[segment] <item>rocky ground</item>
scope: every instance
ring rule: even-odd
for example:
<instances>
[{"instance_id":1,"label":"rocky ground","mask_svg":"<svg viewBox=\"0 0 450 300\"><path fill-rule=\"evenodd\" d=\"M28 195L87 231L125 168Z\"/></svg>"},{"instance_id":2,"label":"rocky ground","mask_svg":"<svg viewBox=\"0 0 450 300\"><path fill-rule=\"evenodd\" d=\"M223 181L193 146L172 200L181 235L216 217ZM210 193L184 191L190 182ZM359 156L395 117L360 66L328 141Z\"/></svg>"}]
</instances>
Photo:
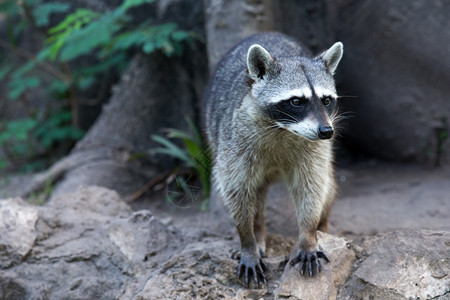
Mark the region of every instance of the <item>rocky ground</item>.
<instances>
[{"instance_id":1,"label":"rocky ground","mask_svg":"<svg viewBox=\"0 0 450 300\"><path fill-rule=\"evenodd\" d=\"M202 213L195 204L191 207L171 204L156 197L128 204L113 191L98 187L82 187L76 193L58 196L42 206L31 205L18 198L8 198L19 179L12 179L2 190L4 200L0 200L0 299L274 299L450 299L450 170L367 162L350 168L339 169L337 174L340 184L340 194L331 213L330 234L319 234L319 243L331 260L320 275L313 279L300 277L298 270L285 264L295 244L296 222L292 207L281 185L274 186L269 192L268 219L268 250L267 259L269 284L258 289L245 289L235 275L236 262L230 255L240 246L237 237L226 212L220 205L213 205L211 213Z\"/></svg>"}]
</instances>

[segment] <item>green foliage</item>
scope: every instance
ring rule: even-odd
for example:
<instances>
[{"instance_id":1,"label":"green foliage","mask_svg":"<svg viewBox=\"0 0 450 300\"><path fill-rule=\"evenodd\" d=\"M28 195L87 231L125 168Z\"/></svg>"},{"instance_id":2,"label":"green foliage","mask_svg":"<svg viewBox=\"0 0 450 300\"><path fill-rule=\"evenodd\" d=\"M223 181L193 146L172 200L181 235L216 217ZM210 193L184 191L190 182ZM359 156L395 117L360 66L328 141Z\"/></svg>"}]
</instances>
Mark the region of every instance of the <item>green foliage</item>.
<instances>
[{"instance_id":1,"label":"green foliage","mask_svg":"<svg viewBox=\"0 0 450 300\"><path fill-rule=\"evenodd\" d=\"M69 139L76 140L80 139L84 135L83 131L79 129L69 125L72 118L71 112L67 111L63 111L49 116L34 132L34 136L38 139L40 143L43 147L48 148L57 143Z\"/></svg>"},{"instance_id":2,"label":"green foliage","mask_svg":"<svg viewBox=\"0 0 450 300\"><path fill-rule=\"evenodd\" d=\"M97 13L87 9L78 9L74 13L67 15L65 19L58 25L49 30L50 37L47 39L48 47L47 52L43 53L41 57L46 57L53 60L58 59L62 61L72 60L84 55L97 51L97 56L101 59L110 56L116 55L120 52L135 47L140 49L147 54L159 50L163 51L167 55L181 54L183 49L182 42L188 41L197 37L194 33L189 32L178 29L176 24L171 23L155 25L151 25L151 22L147 21L134 27L130 30L123 30L128 27L132 19L128 12L129 9L146 3L154 2L154 0L125 0L120 6L113 10L102 14Z\"/></svg>"},{"instance_id":3,"label":"green foliage","mask_svg":"<svg viewBox=\"0 0 450 300\"><path fill-rule=\"evenodd\" d=\"M8 56L0 56L0 79L7 83L7 98L21 104L29 116L13 120L0 120L0 145L8 155L7 159L0 157L0 169L4 168L8 161L28 161L28 166L43 165L30 162L34 157L47 155L58 145L72 143L83 136L83 132L77 128L77 112L78 93L98 83L111 71L121 74L129 60L127 52L139 50L147 54L156 51L161 51L167 55L180 55L183 50L183 44L199 37L193 33L179 29L175 23L153 25L151 20L135 24L129 10L156 0L123 0L121 4L114 9L100 13L84 8L79 8L69 13L71 6L70 2L45 2L41 0L5 0L0 3L0 14L6 17L7 37L0 37L0 46L12 54L23 58L22 63L16 59L10 60ZM23 29L39 28L45 33L43 37L45 41L43 48L36 53L30 53L16 46ZM27 95L35 89L45 86L44 100L48 109L43 112L30 105ZM95 64L88 66L79 66L73 61L85 55L97 58ZM66 14L61 22L48 29L52 14ZM0 100L0 113L3 107Z\"/></svg>"},{"instance_id":4,"label":"green foliage","mask_svg":"<svg viewBox=\"0 0 450 300\"><path fill-rule=\"evenodd\" d=\"M56 13L62 13L66 12L70 9L70 5L67 3L51 2L47 2L49 3L43 3L40 5L35 7L33 11L33 16L37 26L39 27L42 26L48 26L49 24L49 18L51 14Z\"/></svg>"},{"instance_id":5,"label":"green foliage","mask_svg":"<svg viewBox=\"0 0 450 300\"><path fill-rule=\"evenodd\" d=\"M25 141L27 138L30 131L36 127L37 123L34 119L28 118L20 119L13 120L7 123L5 127L0 134L0 144L8 142L21 141Z\"/></svg>"},{"instance_id":6,"label":"green foliage","mask_svg":"<svg viewBox=\"0 0 450 300\"><path fill-rule=\"evenodd\" d=\"M161 145L162 147L150 150L150 154L156 154L156 153L168 155L181 161L182 165L176 168L176 174L175 179L179 188L183 191L183 193L193 200L197 197L184 178L180 174L186 173L186 169L193 170L201 185L201 194L200 196L202 200L201 208L205 209L209 202L209 196L211 189L210 177L212 164L210 154L206 146L198 129L190 119L185 119L191 132L187 132L176 129L167 129L167 138L153 134L152 139ZM178 139L182 141L185 147L180 147L169 139ZM173 201L169 194L168 196L170 201Z\"/></svg>"}]
</instances>

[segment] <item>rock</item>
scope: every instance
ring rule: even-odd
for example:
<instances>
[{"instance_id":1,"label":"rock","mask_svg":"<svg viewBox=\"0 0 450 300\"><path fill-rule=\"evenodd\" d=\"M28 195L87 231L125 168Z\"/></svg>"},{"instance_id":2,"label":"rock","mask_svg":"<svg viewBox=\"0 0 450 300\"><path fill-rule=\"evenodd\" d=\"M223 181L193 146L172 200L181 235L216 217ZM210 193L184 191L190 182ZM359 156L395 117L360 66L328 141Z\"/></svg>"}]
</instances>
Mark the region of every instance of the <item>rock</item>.
<instances>
[{"instance_id":1,"label":"rock","mask_svg":"<svg viewBox=\"0 0 450 300\"><path fill-rule=\"evenodd\" d=\"M371 239L363 245L367 257L359 266L343 289L340 295L342 299L390 299L439 299L448 297L450 290L450 232L419 230L397 230Z\"/></svg>"},{"instance_id":2,"label":"rock","mask_svg":"<svg viewBox=\"0 0 450 300\"><path fill-rule=\"evenodd\" d=\"M200 222L201 214L174 214L169 228L147 209L134 212L121 199L116 192L93 186L84 186L71 194L58 196L42 207L31 206L19 198L0 200L0 255L0 299L236 299L355 299L378 299L437 298L448 293L450 287L449 272L449 257L450 233L441 231L409 230L396 231L372 238L366 238L361 244L349 244L344 239L318 232L319 244L329 257L330 263L323 263L323 271L314 278L306 278L299 275L298 267L285 267L289 253L296 253L295 240L281 235L269 234L267 240L267 257L263 258L268 268L266 275L269 283L256 290L253 283L248 290L236 275L237 260L230 258L239 247L237 234L220 231L214 221L207 218ZM355 251L359 257L356 263Z\"/></svg>"},{"instance_id":3,"label":"rock","mask_svg":"<svg viewBox=\"0 0 450 300\"><path fill-rule=\"evenodd\" d=\"M236 262L229 257L234 244L229 241L212 241L210 242L200 242L191 244L168 260L146 283L143 290L137 294L137 299L206 299L233 298L235 294L237 279L235 275Z\"/></svg>"},{"instance_id":4,"label":"rock","mask_svg":"<svg viewBox=\"0 0 450 300\"><path fill-rule=\"evenodd\" d=\"M318 241L320 246L327 255L330 260L328 264L322 262L322 272L312 278L300 276L298 265L292 268L288 263L280 280L279 286L274 292L276 299L283 299L287 298L292 299L335 299L338 292L338 288L345 283L351 272L353 264L356 258L354 253L350 248L348 242L342 238L338 238L322 232L318 232ZM292 252L295 256L296 250Z\"/></svg>"},{"instance_id":5,"label":"rock","mask_svg":"<svg viewBox=\"0 0 450 300\"><path fill-rule=\"evenodd\" d=\"M151 265L158 265L158 261L164 261L173 253L162 251L167 249L173 234L148 211L140 211L133 213L127 204L121 200L116 192L104 188L83 186L72 194L58 196L42 207L34 207L19 199L0 200L2 246L7 251L2 251L0 270L0 287L1 295L18 295L8 299L38 299L42 298L61 299L114 299L127 281L134 281L152 270ZM5 263L9 260L15 263Z\"/></svg>"},{"instance_id":6,"label":"rock","mask_svg":"<svg viewBox=\"0 0 450 300\"><path fill-rule=\"evenodd\" d=\"M238 241L220 238L207 238L201 241L191 243L186 245L183 250L177 252L157 269L149 279L139 285L130 285L120 294L120 298L146 299L249 299L272 298L273 291L277 285L283 269L285 261L285 254L288 253L293 244L291 241L277 235L268 235L268 257L264 259L269 269L267 273L268 285L260 287L262 289L245 288L241 279L236 278L237 260L231 258L232 254L238 249Z\"/></svg>"},{"instance_id":7,"label":"rock","mask_svg":"<svg viewBox=\"0 0 450 300\"><path fill-rule=\"evenodd\" d=\"M121 219L113 221L109 227L108 237L119 249L127 258L130 262L137 263L148 260L149 257L153 256L167 248L169 243L173 239L172 235L164 224L151 214L150 211L138 211L126 219Z\"/></svg>"},{"instance_id":8,"label":"rock","mask_svg":"<svg viewBox=\"0 0 450 300\"><path fill-rule=\"evenodd\" d=\"M38 209L28 204L19 198L11 198L6 200L0 201L0 269L9 267L20 262L28 254L35 242L37 235L35 227L38 217Z\"/></svg>"},{"instance_id":9,"label":"rock","mask_svg":"<svg viewBox=\"0 0 450 300\"><path fill-rule=\"evenodd\" d=\"M114 216L123 217L131 214L131 209L120 197L117 192L102 187L88 186L81 185L75 193L71 194L67 194L53 198L48 204L56 208L65 210L70 209L81 211L87 211L91 213L100 214L106 216Z\"/></svg>"}]
</instances>

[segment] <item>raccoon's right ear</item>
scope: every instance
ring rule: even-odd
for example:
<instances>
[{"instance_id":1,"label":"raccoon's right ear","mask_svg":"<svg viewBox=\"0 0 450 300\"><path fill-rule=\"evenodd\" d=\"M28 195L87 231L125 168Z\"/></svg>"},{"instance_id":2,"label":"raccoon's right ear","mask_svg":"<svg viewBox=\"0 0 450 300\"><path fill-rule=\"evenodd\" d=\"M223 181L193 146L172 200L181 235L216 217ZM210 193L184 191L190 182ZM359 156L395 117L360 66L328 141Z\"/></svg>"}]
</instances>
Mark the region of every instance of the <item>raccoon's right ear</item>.
<instances>
[{"instance_id":1,"label":"raccoon's right ear","mask_svg":"<svg viewBox=\"0 0 450 300\"><path fill-rule=\"evenodd\" d=\"M267 72L273 60L271 56L268 51L258 44L253 44L249 49L247 55L247 65L249 76L252 80L257 81L258 79L262 79Z\"/></svg>"}]
</instances>

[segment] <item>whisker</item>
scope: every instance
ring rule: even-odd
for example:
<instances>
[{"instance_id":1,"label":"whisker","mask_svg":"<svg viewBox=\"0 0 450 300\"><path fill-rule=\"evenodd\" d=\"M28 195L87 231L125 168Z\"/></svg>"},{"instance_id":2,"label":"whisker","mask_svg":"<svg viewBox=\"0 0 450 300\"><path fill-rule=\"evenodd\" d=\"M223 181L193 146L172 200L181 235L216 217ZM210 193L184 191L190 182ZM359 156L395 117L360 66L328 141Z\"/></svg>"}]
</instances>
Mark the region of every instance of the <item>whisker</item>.
<instances>
[{"instance_id":1,"label":"whisker","mask_svg":"<svg viewBox=\"0 0 450 300\"><path fill-rule=\"evenodd\" d=\"M294 121L293 123L299 122L299 120L293 115L292 115L289 113L285 111L277 109L276 111L277 111L284 114L289 117L293 119Z\"/></svg>"}]
</instances>

